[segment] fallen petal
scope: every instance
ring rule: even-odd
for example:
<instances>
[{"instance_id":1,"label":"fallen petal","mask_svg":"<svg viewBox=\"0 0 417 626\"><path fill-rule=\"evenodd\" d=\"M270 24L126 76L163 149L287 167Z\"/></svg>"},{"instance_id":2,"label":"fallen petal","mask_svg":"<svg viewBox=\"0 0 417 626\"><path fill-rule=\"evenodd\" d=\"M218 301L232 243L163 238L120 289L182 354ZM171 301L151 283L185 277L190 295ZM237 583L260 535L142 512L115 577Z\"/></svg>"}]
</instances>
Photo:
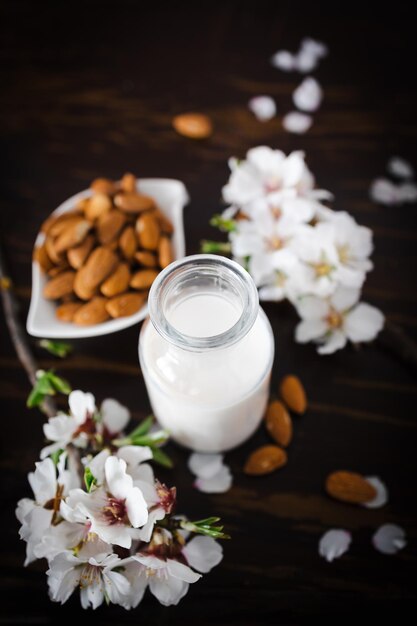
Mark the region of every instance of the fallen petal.
<instances>
[{"instance_id":1,"label":"fallen petal","mask_svg":"<svg viewBox=\"0 0 417 626\"><path fill-rule=\"evenodd\" d=\"M284 71L293 71L296 67L296 57L288 51L282 50L275 53L271 58L271 64L275 67Z\"/></svg>"},{"instance_id":2,"label":"fallen petal","mask_svg":"<svg viewBox=\"0 0 417 626\"><path fill-rule=\"evenodd\" d=\"M386 524L379 527L372 538L372 543L377 550L384 554L395 554L406 546L406 535L404 529L395 524Z\"/></svg>"},{"instance_id":3,"label":"fallen petal","mask_svg":"<svg viewBox=\"0 0 417 626\"><path fill-rule=\"evenodd\" d=\"M369 193L371 200L382 204L389 205L394 205L398 204L402 202L402 198L397 185L393 184L390 180L383 178L378 178L372 182Z\"/></svg>"},{"instance_id":4,"label":"fallen petal","mask_svg":"<svg viewBox=\"0 0 417 626\"><path fill-rule=\"evenodd\" d=\"M341 529L333 529L326 532L321 538L319 542L319 554L329 562L333 561L336 558L338 558L348 551L351 541L351 535L348 531Z\"/></svg>"},{"instance_id":5,"label":"fallen petal","mask_svg":"<svg viewBox=\"0 0 417 626\"><path fill-rule=\"evenodd\" d=\"M302 83L297 87L293 93L293 101L296 107L303 111L314 111L318 109L321 103L323 95L322 89L318 82L313 77L308 77L302 81Z\"/></svg>"},{"instance_id":6,"label":"fallen petal","mask_svg":"<svg viewBox=\"0 0 417 626\"><path fill-rule=\"evenodd\" d=\"M303 51L307 50L313 55L319 58L325 57L328 53L328 49L327 45L323 42L307 37L302 40L301 45L301 50Z\"/></svg>"},{"instance_id":7,"label":"fallen petal","mask_svg":"<svg viewBox=\"0 0 417 626\"><path fill-rule=\"evenodd\" d=\"M308 49L304 49L299 52L295 58L295 69L302 73L308 73L314 71L318 65L318 60L317 56Z\"/></svg>"},{"instance_id":8,"label":"fallen petal","mask_svg":"<svg viewBox=\"0 0 417 626\"><path fill-rule=\"evenodd\" d=\"M257 96L249 100L248 107L259 121L267 121L271 119L275 116L277 111L275 101L269 96Z\"/></svg>"},{"instance_id":9,"label":"fallen petal","mask_svg":"<svg viewBox=\"0 0 417 626\"><path fill-rule=\"evenodd\" d=\"M218 474L223 466L223 455L221 454L192 453L188 460L188 467L191 472L199 478L205 479L209 479Z\"/></svg>"},{"instance_id":10,"label":"fallen petal","mask_svg":"<svg viewBox=\"0 0 417 626\"><path fill-rule=\"evenodd\" d=\"M411 164L405 160L397 156L393 156L388 162L387 167L387 171L391 174L400 178L412 178L414 175L414 170Z\"/></svg>"},{"instance_id":11,"label":"fallen petal","mask_svg":"<svg viewBox=\"0 0 417 626\"><path fill-rule=\"evenodd\" d=\"M387 503L388 499L388 491L384 483L378 477L374 476L367 476L366 479L376 490L377 494L374 499L370 501L362 504L368 508L379 508L383 506Z\"/></svg>"},{"instance_id":12,"label":"fallen petal","mask_svg":"<svg viewBox=\"0 0 417 626\"><path fill-rule=\"evenodd\" d=\"M412 182L404 182L397 187L400 198L402 202L408 202L412 203L417 201L417 184Z\"/></svg>"},{"instance_id":13,"label":"fallen petal","mask_svg":"<svg viewBox=\"0 0 417 626\"><path fill-rule=\"evenodd\" d=\"M229 468L223 465L218 472L212 477L207 479L199 478L195 481L194 486L200 491L207 493L223 493L229 490L232 484L233 479Z\"/></svg>"},{"instance_id":14,"label":"fallen petal","mask_svg":"<svg viewBox=\"0 0 417 626\"><path fill-rule=\"evenodd\" d=\"M282 122L283 128L289 132L297 134L301 134L307 132L310 128L313 121L312 117L306 114L294 111L289 113L283 118Z\"/></svg>"}]
</instances>

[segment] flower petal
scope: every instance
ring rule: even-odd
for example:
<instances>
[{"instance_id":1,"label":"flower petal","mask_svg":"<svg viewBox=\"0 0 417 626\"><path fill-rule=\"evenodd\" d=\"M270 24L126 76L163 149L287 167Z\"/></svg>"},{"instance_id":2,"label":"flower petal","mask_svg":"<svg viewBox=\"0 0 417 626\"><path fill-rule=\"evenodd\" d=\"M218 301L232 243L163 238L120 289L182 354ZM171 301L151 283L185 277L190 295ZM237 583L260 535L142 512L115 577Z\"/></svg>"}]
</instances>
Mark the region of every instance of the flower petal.
<instances>
[{"instance_id":1,"label":"flower petal","mask_svg":"<svg viewBox=\"0 0 417 626\"><path fill-rule=\"evenodd\" d=\"M317 352L322 355L332 354L336 351L346 346L347 340L345 335L340 330L334 330L330 335L328 339L323 344L318 347Z\"/></svg>"},{"instance_id":2,"label":"flower petal","mask_svg":"<svg viewBox=\"0 0 417 626\"><path fill-rule=\"evenodd\" d=\"M328 327L325 321L321 319L308 319L300 322L297 326L295 332L295 338L296 342L301 343L306 343L313 340L321 337L327 333Z\"/></svg>"},{"instance_id":3,"label":"flower petal","mask_svg":"<svg viewBox=\"0 0 417 626\"><path fill-rule=\"evenodd\" d=\"M329 306L326 300L319 298L315 296L301 296L297 302L297 311L301 318L309 320L318 319L323 319L328 315L329 311Z\"/></svg>"},{"instance_id":4,"label":"flower petal","mask_svg":"<svg viewBox=\"0 0 417 626\"><path fill-rule=\"evenodd\" d=\"M275 53L271 58L271 64L275 67L282 70L287 72L292 71L296 68L296 58L293 54L288 51L284 50L280 50Z\"/></svg>"},{"instance_id":5,"label":"flower petal","mask_svg":"<svg viewBox=\"0 0 417 626\"><path fill-rule=\"evenodd\" d=\"M129 492L125 500L127 514L130 522L134 528L138 528L144 525L148 520L148 512L147 505L141 490L137 487L133 487Z\"/></svg>"},{"instance_id":6,"label":"flower petal","mask_svg":"<svg viewBox=\"0 0 417 626\"><path fill-rule=\"evenodd\" d=\"M364 303L360 303L350 312L345 316L344 327L347 337L353 342L372 341L382 329L384 324L384 316L378 309L370 305Z\"/></svg>"},{"instance_id":7,"label":"flower petal","mask_svg":"<svg viewBox=\"0 0 417 626\"><path fill-rule=\"evenodd\" d=\"M106 480L110 493L115 497L121 499L126 498L133 486L133 481L131 476L126 473L126 462L122 459L120 459L115 456L111 456L105 460L105 474Z\"/></svg>"},{"instance_id":8,"label":"flower petal","mask_svg":"<svg viewBox=\"0 0 417 626\"><path fill-rule=\"evenodd\" d=\"M93 415L96 410L94 394L89 393L85 393L80 390L74 390L69 395L68 402L71 413L78 425L84 424L88 414Z\"/></svg>"},{"instance_id":9,"label":"flower petal","mask_svg":"<svg viewBox=\"0 0 417 626\"><path fill-rule=\"evenodd\" d=\"M388 162L387 167L387 171L391 174L399 178L403 178L405 179L409 178L413 178L414 174L414 170L412 166L409 162L402 158L397 156L393 156Z\"/></svg>"},{"instance_id":10,"label":"flower petal","mask_svg":"<svg viewBox=\"0 0 417 626\"><path fill-rule=\"evenodd\" d=\"M222 466L220 470L213 476L207 479L199 478L195 481L194 486L200 491L207 493L223 493L229 490L232 484L233 480L230 470L227 466Z\"/></svg>"},{"instance_id":11,"label":"flower petal","mask_svg":"<svg viewBox=\"0 0 417 626\"><path fill-rule=\"evenodd\" d=\"M210 454L194 452L189 456L188 463L188 467L191 472L198 477L208 479L217 474L220 470L223 464L224 455L214 453Z\"/></svg>"},{"instance_id":12,"label":"flower petal","mask_svg":"<svg viewBox=\"0 0 417 626\"><path fill-rule=\"evenodd\" d=\"M127 469L128 473L134 468L145 461L153 458L153 456L151 448L147 446L143 446L127 445L119 448L117 452L117 456L125 461L127 465Z\"/></svg>"},{"instance_id":13,"label":"flower petal","mask_svg":"<svg viewBox=\"0 0 417 626\"><path fill-rule=\"evenodd\" d=\"M35 472L28 474L28 479L37 503L42 505L44 504L55 496L57 486L56 475L56 469L52 459L46 458L45 460L35 463L36 468Z\"/></svg>"},{"instance_id":14,"label":"flower petal","mask_svg":"<svg viewBox=\"0 0 417 626\"><path fill-rule=\"evenodd\" d=\"M322 58L328 55L328 46L323 42L309 37L305 37L301 42L301 50L307 50L313 55L318 58Z\"/></svg>"},{"instance_id":15,"label":"flower petal","mask_svg":"<svg viewBox=\"0 0 417 626\"><path fill-rule=\"evenodd\" d=\"M183 596L184 597L187 593L189 588L189 584L177 578L169 577L166 579L162 579L156 576L151 576L149 579L149 588L151 592L163 606L177 605Z\"/></svg>"},{"instance_id":16,"label":"flower petal","mask_svg":"<svg viewBox=\"0 0 417 626\"><path fill-rule=\"evenodd\" d=\"M334 309L339 312L343 312L349 309L357 303L359 299L360 295L360 289L351 288L339 286L333 295L331 296L330 301Z\"/></svg>"},{"instance_id":17,"label":"flower petal","mask_svg":"<svg viewBox=\"0 0 417 626\"><path fill-rule=\"evenodd\" d=\"M220 563L223 557L223 547L211 537L201 536L196 536L187 543L183 549L182 552L190 566L200 572L205 573L209 572L214 567Z\"/></svg>"},{"instance_id":18,"label":"flower petal","mask_svg":"<svg viewBox=\"0 0 417 626\"><path fill-rule=\"evenodd\" d=\"M378 528L374 535L373 534L372 542L376 550L384 554L395 554L407 545L406 534L403 528L395 524L384 524Z\"/></svg>"},{"instance_id":19,"label":"flower petal","mask_svg":"<svg viewBox=\"0 0 417 626\"><path fill-rule=\"evenodd\" d=\"M103 581L106 594L110 601L115 604L122 604L125 600L125 596L129 594L131 587L130 583L126 577L120 573L110 570L106 570L103 574Z\"/></svg>"},{"instance_id":20,"label":"flower petal","mask_svg":"<svg viewBox=\"0 0 417 626\"><path fill-rule=\"evenodd\" d=\"M312 117L304 113L293 111L286 114L282 120L282 124L285 130L292 133L298 134L302 134L308 131L312 125L313 121Z\"/></svg>"},{"instance_id":21,"label":"flower petal","mask_svg":"<svg viewBox=\"0 0 417 626\"><path fill-rule=\"evenodd\" d=\"M174 577L185 582L190 583L195 583L201 578L201 574L196 573L189 567L178 561L171 559L167 559L166 563L169 574Z\"/></svg>"},{"instance_id":22,"label":"flower petal","mask_svg":"<svg viewBox=\"0 0 417 626\"><path fill-rule=\"evenodd\" d=\"M387 205L399 205L402 201L401 193L399 191L398 186L391 182L390 180L382 178L378 178L372 182L369 193L371 199L375 202Z\"/></svg>"},{"instance_id":23,"label":"flower petal","mask_svg":"<svg viewBox=\"0 0 417 626\"><path fill-rule=\"evenodd\" d=\"M321 87L318 82L313 77L308 77L303 80L301 84L297 87L293 93L293 102L298 109L309 112L316 111L320 106L323 96L323 92Z\"/></svg>"},{"instance_id":24,"label":"flower petal","mask_svg":"<svg viewBox=\"0 0 417 626\"><path fill-rule=\"evenodd\" d=\"M329 562L333 561L336 558L338 558L348 551L351 541L351 535L348 531L341 529L331 529L322 536L319 542L319 554Z\"/></svg>"},{"instance_id":25,"label":"flower petal","mask_svg":"<svg viewBox=\"0 0 417 626\"><path fill-rule=\"evenodd\" d=\"M248 104L248 107L258 120L263 122L268 121L275 116L277 111L275 101L269 96L263 95L265 96L258 96L251 98Z\"/></svg>"},{"instance_id":26,"label":"flower petal","mask_svg":"<svg viewBox=\"0 0 417 626\"><path fill-rule=\"evenodd\" d=\"M362 504L367 508L379 508L383 506L387 503L388 499L388 491L386 485L376 476L367 476L366 479L376 490L376 495L374 499L370 501Z\"/></svg>"},{"instance_id":27,"label":"flower petal","mask_svg":"<svg viewBox=\"0 0 417 626\"><path fill-rule=\"evenodd\" d=\"M130 419L130 411L124 406L114 399L108 398L102 402L100 411L102 416L103 422L109 432L113 435L120 433L127 425Z\"/></svg>"}]
</instances>

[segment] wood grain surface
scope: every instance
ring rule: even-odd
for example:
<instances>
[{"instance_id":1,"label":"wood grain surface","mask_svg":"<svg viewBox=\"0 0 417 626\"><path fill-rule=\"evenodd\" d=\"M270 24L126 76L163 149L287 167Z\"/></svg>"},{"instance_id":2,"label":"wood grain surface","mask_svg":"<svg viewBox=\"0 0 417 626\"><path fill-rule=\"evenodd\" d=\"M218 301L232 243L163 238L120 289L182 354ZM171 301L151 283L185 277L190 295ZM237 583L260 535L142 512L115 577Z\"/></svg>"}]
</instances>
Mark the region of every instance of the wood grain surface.
<instances>
[{"instance_id":1,"label":"wood grain surface","mask_svg":"<svg viewBox=\"0 0 417 626\"><path fill-rule=\"evenodd\" d=\"M380 10L369 17L340 5L328 14L315 3L285 2L162 3L116 2L34 2L2 1L0 66L1 154L0 232L25 320L29 303L31 251L40 223L57 205L101 175L117 178L128 169L144 177L175 177L184 181L192 199L185 213L187 252L198 252L200 239L219 237L207 221L221 206L221 188L228 178L227 158L242 155L253 145L266 144L287 151L303 149L320 186L335 192L335 208L348 211L375 232L374 270L367 280L363 298L382 309L389 320L399 323L410 336L417 337L417 298L415 272L417 252L416 205L385 207L370 202L368 192L372 179L384 175L387 159L396 153L417 164L415 26L404 7L385 16ZM287 467L263 479L244 476L241 469L248 452L269 439L262 429L242 447L226 456L234 474L234 488L225 495L204 495L193 489L185 450L169 444L176 468L160 473L167 483L178 485L178 510L197 518L219 514L233 538L226 543L223 563L194 586L177 607L163 608L150 594L134 612L112 607L87 612L90 622L100 624L251 624L346 623L358 618L391 619L403 624L406 610L416 613L417 483L416 381L408 369L378 342L357 350L349 348L330 357L319 357L311 345L297 346L292 339L297 316L287 304L266 304L265 308L276 336L276 355L272 384L273 394L283 373L297 373L305 383L311 405L305 416L296 419ZM81 619L78 596L62 607L48 601L44 562L23 568L24 550L14 513L16 500L31 493L26 480L43 442L41 413L24 408L29 384L15 354L2 319L0 326L0 394L2 427L1 588L1 624L55 624L62 616ZM130 407L136 420L148 415L149 405L137 358L138 326L114 335L74 342L74 355L59 363L32 343L41 367L54 367L76 387L93 391L99 401L110 394ZM325 40L331 51L315 73L326 94L311 129L305 136L288 135L281 126L281 116L292 108L291 95L301 76L279 72L270 65L269 58L279 48L295 50L304 35ZM326 475L339 468L382 477L390 492L389 504L382 509L368 510L331 501L322 490ZM211 115L216 129L212 138L198 143L178 136L170 126L172 116L192 109ZM391 558L375 552L370 540L378 525L392 521L406 528L408 547ZM331 565L318 556L317 545L322 532L340 526L354 533L350 552ZM264 124L258 123L246 108L249 97L265 93L275 97L280 117Z\"/></svg>"}]
</instances>

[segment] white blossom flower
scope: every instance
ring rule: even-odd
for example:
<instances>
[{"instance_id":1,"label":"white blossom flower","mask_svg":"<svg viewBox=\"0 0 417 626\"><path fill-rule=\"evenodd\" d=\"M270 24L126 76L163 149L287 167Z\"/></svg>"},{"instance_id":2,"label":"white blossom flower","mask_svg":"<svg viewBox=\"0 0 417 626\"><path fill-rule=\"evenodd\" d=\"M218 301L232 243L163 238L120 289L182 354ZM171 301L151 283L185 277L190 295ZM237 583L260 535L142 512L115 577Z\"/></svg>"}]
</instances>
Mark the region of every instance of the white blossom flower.
<instances>
[{"instance_id":1,"label":"white blossom flower","mask_svg":"<svg viewBox=\"0 0 417 626\"><path fill-rule=\"evenodd\" d=\"M28 479L34 494L34 500L27 498L19 500L16 511L16 516L22 525L19 533L21 538L27 542L25 566L37 558L44 556L42 545L44 535L51 525L59 522L63 499L72 488L79 486L79 479L73 468L66 469L67 454L62 452L56 468L51 458L36 463L36 471L28 474Z\"/></svg>"},{"instance_id":2,"label":"white blossom flower","mask_svg":"<svg viewBox=\"0 0 417 626\"><path fill-rule=\"evenodd\" d=\"M188 466L191 472L195 474L197 478L194 485L197 489L205 493L223 493L229 490L232 484L233 478L229 468L223 462L223 454L192 453L189 458Z\"/></svg>"},{"instance_id":3,"label":"white blossom flower","mask_svg":"<svg viewBox=\"0 0 417 626\"><path fill-rule=\"evenodd\" d=\"M323 534L319 542L319 554L329 562L333 561L336 558L338 558L348 551L352 539L351 535L348 531L341 529L332 529Z\"/></svg>"},{"instance_id":4,"label":"white blossom flower","mask_svg":"<svg viewBox=\"0 0 417 626\"><path fill-rule=\"evenodd\" d=\"M412 166L409 162L402 158L397 156L393 156L395 157L390 158L387 165L387 171L391 174L400 178L408 179L413 178L414 174L414 170Z\"/></svg>"},{"instance_id":5,"label":"white blossom flower","mask_svg":"<svg viewBox=\"0 0 417 626\"><path fill-rule=\"evenodd\" d=\"M219 564L223 557L223 547L211 537L205 536L196 536L187 543L182 550L182 554L190 566L201 573L208 573L211 569Z\"/></svg>"},{"instance_id":6,"label":"white blossom flower","mask_svg":"<svg viewBox=\"0 0 417 626\"><path fill-rule=\"evenodd\" d=\"M305 276L304 293L314 294L320 297L326 297L333 293L340 281L340 274L339 270L340 264L339 257L333 237L333 232L319 230L320 223L314 227L306 226L299 230L297 236L292 242L292 249L297 255L304 265Z\"/></svg>"},{"instance_id":7,"label":"white blossom flower","mask_svg":"<svg viewBox=\"0 0 417 626\"><path fill-rule=\"evenodd\" d=\"M374 499L370 501L363 503L363 506L367 508L379 508L383 506L387 503L388 499L388 491L386 485L381 481L379 477L375 476L368 476L364 478L366 478L367 482L371 484L376 490L376 495Z\"/></svg>"},{"instance_id":8,"label":"white blossom flower","mask_svg":"<svg viewBox=\"0 0 417 626\"><path fill-rule=\"evenodd\" d=\"M293 93L293 102L298 109L308 112L316 111L320 106L323 96L323 91L317 80L311 77L308 77L303 80L301 84L297 87Z\"/></svg>"},{"instance_id":9,"label":"white blossom flower","mask_svg":"<svg viewBox=\"0 0 417 626\"><path fill-rule=\"evenodd\" d=\"M76 588L79 587L81 604L84 609L90 607L94 609L100 606L105 598L112 603L123 605L130 591L130 584L127 578L121 573L113 570L121 564L121 559L115 554L107 552L98 552L94 555L81 551L75 554L69 551L60 553L51 561L49 570L47 571L49 592L51 599L62 604L66 602ZM102 545L98 545L97 550L102 549Z\"/></svg>"},{"instance_id":10,"label":"white blossom flower","mask_svg":"<svg viewBox=\"0 0 417 626\"><path fill-rule=\"evenodd\" d=\"M348 287L357 288L361 287L365 279L366 272L372 270L373 265L369 258L373 250L372 236L372 232L369 228L358 225L354 219L346 212L333 212L328 217L326 221L317 224L314 229L318 239L325 241L332 241L336 249L338 257L338 265L335 277L339 283Z\"/></svg>"},{"instance_id":11,"label":"white blossom flower","mask_svg":"<svg viewBox=\"0 0 417 626\"><path fill-rule=\"evenodd\" d=\"M292 133L297 134L303 134L308 131L312 127L313 119L310 115L296 111L291 111L284 116L282 120L282 124L285 130Z\"/></svg>"},{"instance_id":12,"label":"white blossom flower","mask_svg":"<svg viewBox=\"0 0 417 626\"><path fill-rule=\"evenodd\" d=\"M375 548L380 552L384 554L394 554L403 549L407 544L405 530L396 524L384 524L378 528L374 535L373 534L372 542Z\"/></svg>"},{"instance_id":13,"label":"white blossom flower","mask_svg":"<svg viewBox=\"0 0 417 626\"><path fill-rule=\"evenodd\" d=\"M72 490L65 502L61 504L61 513L66 520L70 522L90 523L91 532L96 533L100 539L106 542L127 548L131 547L132 539L138 539L138 529L148 521L148 511L146 502L140 489L133 485L133 479L126 471L126 461L110 455L105 462L105 485L87 493L80 489Z\"/></svg>"},{"instance_id":14,"label":"white blossom flower","mask_svg":"<svg viewBox=\"0 0 417 626\"><path fill-rule=\"evenodd\" d=\"M132 582L132 588L135 584L141 590L147 583L151 592L163 606L177 605L181 599L188 592L189 584L197 582L202 576L195 572L189 567L183 563L171 558L164 559L151 554L139 553L130 558L137 563L137 568L136 572L129 571L131 579L136 579L136 583ZM137 581L138 577L140 582Z\"/></svg>"},{"instance_id":15,"label":"white blossom flower","mask_svg":"<svg viewBox=\"0 0 417 626\"><path fill-rule=\"evenodd\" d=\"M307 296L300 298L297 304L297 310L302 320L296 328L296 342L305 343L313 340L320 344L318 350L319 354L330 354L345 346L348 339L354 343L373 340L383 327L384 318L381 312L376 308L364 303L357 303L360 293L358 289L351 289L339 287L331 297L325 300L314 296Z\"/></svg>"},{"instance_id":16,"label":"white blossom flower","mask_svg":"<svg viewBox=\"0 0 417 626\"><path fill-rule=\"evenodd\" d=\"M275 116L277 111L275 101L269 96L264 95L254 97L249 100L248 107L255 116L259 121L264 122L268 121Z\"/></svg>"}]
</instances>

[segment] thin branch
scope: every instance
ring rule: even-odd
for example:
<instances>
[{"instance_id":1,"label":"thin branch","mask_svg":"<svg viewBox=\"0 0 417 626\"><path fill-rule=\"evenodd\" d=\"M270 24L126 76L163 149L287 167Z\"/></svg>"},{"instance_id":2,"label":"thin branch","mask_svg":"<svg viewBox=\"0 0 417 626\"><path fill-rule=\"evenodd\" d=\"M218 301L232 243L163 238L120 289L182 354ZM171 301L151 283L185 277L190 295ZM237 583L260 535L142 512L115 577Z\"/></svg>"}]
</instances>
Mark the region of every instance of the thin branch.
<instances>
[{"instance_id":1,"label":"thin branch","mask_svg":"<svg viewBox=\"0 0 417 626\"><path fill-rule=\"evenodd\" d=\"M13 283L8 272L1 244L0 245L0 291L6 322L19 359L25 369L32 387L36 382L36 372L39 368L34 357L25 331L21 324L19 314L19 304L13 289ZM57 414L57 410L54 399L47 397L42 404L42 410L49 418Z\"/></svg>"}]
</instances>

